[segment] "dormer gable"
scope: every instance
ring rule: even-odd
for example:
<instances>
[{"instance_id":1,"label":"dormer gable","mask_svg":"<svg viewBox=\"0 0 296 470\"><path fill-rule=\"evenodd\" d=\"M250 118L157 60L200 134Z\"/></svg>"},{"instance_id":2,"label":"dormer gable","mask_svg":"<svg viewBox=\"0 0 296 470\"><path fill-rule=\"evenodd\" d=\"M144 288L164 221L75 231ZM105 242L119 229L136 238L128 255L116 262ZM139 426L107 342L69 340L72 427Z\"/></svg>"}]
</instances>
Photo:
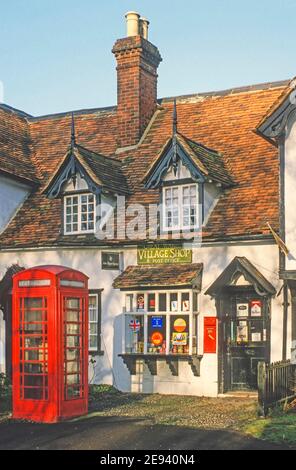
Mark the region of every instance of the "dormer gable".
<instances>
[{"instance_id":1,"label":"dormer gable","mask_svg":"<svg viewBox=\"0 0 296 470\"><path fill-rule=\"evenodd\" d=\"M64 191L65 187L72 185L74 190L85 189L92 193L97 195L103 192L114 194L124 195L129 194L129 191L126 179L122 171L122 164L119 160L96 153L85 148L77 144L72 130L71 144L56 171L42 192L49 198L52 199L59 197ZM74 126L72 117L72 128Z\"/></svg>"},{"instance_id":2,"label":"dormer gable","mask_svg":"<svg viewBox=\"0 0 296 470\"><path fill-rule=\"evenodd\" d=\"M172 179L183 179L185 174L197 183L214 182L225 187L232 186L234 182L229 173L225 165L222 155L218 152L192 140L186 137L177 131L176 104L174 102L174 114L173 135L166 142L147 172L143 180L146 189L158 188L170 172L173 176Z\"/></svg>"}]
</instances>

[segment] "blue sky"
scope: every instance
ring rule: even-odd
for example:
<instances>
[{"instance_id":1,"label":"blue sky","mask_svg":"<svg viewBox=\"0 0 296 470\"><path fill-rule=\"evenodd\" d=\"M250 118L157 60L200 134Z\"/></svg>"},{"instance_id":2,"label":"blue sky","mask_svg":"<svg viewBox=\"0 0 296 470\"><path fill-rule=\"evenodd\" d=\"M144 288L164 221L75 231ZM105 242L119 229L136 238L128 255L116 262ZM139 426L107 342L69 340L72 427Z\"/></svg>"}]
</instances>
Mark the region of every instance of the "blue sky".
<instances>
[{"instance_id":1,"label":"blue sky","mask_svg":"<svg viewBox=\"0 0 296 470\"><path fill-rule=\"evenodd\" d=\"M116 39L125 36L125 12L134 9L150 20L149 38L160 50L163 60L159 68L158 97L186 94L289 78L296 75L295 48L295 36L296 0L206 0L100 0L3 0L1 7L0 46L0 79L4 87L4 102L35 115L116 104L116 81L115 62L111 49Z\"/></svg>"}]
</instances>

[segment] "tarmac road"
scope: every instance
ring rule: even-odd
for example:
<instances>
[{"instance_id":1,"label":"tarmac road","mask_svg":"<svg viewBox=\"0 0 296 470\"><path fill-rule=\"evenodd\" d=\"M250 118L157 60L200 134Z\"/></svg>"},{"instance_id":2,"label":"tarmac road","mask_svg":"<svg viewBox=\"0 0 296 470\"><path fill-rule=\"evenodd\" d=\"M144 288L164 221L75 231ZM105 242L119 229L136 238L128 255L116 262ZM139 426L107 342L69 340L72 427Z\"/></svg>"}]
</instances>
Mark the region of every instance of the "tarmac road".
<instances>
[{"instance_id":1,"label":"tarmac road","mask_svg":"<svg viewBox=\"0 0 296 470\"><path fill-rule=\"evenodd\" d=\"M0 424L0 449L22 450L26 449L53 450L236 450L240 449L253 450L274 450L287 449L287 447L269 443L229 430L212 430L170 426L156 425L146 420L137 420L129 418L105 417L95 417L50 425L10 421Z\"/></svg>"}]
</instances>

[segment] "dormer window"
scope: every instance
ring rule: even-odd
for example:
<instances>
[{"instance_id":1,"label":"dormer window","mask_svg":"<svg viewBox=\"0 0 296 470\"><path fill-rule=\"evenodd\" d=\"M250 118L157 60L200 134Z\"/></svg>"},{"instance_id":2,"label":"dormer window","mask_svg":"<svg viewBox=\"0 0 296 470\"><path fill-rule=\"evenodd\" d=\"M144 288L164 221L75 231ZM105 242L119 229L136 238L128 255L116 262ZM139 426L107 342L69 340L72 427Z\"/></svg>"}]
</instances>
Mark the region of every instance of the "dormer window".
<instances>
[{"instance_id":1,"label":"dormer window","mask_svg":"<svg viewBox=\"0 0 296 470\"><path fill-rule=\"evenodd\" d=\"M188 184L190 185L166 186L163 189L163 226L164 230L192 229L197 227L198 223L198 184Z\"/></svg>"},{"instance_id":2,"label":"dormer window","mask_svg":"<svg viewBox=\"0 0 296 470\"><path fill-rule=\"evenodd\" d=\"M68 195L64 197L64 230L65 234L93 233L95 229L95 195L90 193L83 194Z\"/></svg>"}]
</instances>

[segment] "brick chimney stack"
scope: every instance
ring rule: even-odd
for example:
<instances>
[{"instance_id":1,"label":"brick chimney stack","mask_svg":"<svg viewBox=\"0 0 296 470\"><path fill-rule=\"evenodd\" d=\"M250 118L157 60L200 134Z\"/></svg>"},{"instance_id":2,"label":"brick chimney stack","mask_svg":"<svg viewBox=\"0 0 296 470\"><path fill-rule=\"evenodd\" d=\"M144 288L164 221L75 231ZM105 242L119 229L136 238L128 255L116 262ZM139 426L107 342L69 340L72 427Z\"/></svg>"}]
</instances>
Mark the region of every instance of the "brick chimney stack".
<instances>
[{"instance_id":1,"label":"brick chimney stack","mask_svg":"<svg viewBox=\"0 0 296 470\"><path fill-rule=\"evenodd\" d=\"M158 50L155 46L148 41L148 29L149 23L145 18L141 18L139 14L134 12L129 12L126 14L127 28L127 37L117 40L112 50L117 60L117 106L118 128L118 147L128 147L137 144L156 109L157 103L157 68L162 59Z\"/></svg>"}]
</instances>

